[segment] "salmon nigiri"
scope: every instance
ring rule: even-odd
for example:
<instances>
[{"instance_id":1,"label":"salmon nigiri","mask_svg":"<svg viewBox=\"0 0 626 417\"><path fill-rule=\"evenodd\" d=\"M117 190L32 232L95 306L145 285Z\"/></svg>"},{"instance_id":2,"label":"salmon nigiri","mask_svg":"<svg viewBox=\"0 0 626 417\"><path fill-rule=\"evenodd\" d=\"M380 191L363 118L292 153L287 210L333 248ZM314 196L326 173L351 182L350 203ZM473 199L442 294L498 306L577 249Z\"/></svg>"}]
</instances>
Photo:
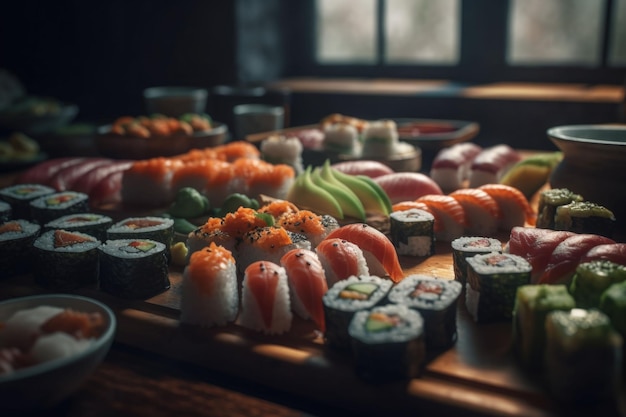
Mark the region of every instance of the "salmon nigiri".
<instances>
[{"instance_id":1,"label":"salmon nigiri","mask_svg":"<svg viewBox=\"0 0 626 417\"><path fill-rule=\"evenodd\" d=\"M360 247L367 261L369 269L371 274L381 276L388 275L395 282L401 281L404 277L404 273L400 264L397 253L394 246L388 237L380 231L364 223L356 223L343 226L331 232L327 238L337 238L344 239L353 243Z\"/></svg>"},{"instance_id":2,"label":"salmon nigiri","mask_svg":"<svg viewBox=\"0 0 626 417\"><path fill-rule=\"evenodd\" d=\"M420 197L416 201L427 205L429 209L428 211L432 213L435 218L434 231L436 240L450 242L457 238L463 236L465 229L467 225L467 221L464 208L455 198L448 195L439 195L433 194Z\"/></svg>"},{"instance_id":3,"label":"salmon nigiri","mask_svg":"<svg viewBox=\"0 0 626 417\"><path fill-rule=\"evenodd\" d=\"M317 255L314 251L305 249L294 249L284 254L280 261L281 265L285 270L287 275L293 309L298 315L304 319L312 319L318 327L320 331L325 332L325 326L324 313L322 299L328 288L324 269Z\"/></svg>"},{"instance_id":4,"label":"salmon nigiri","mask_svg":"<svg viewBox=\"0 0 626 417\"><path fill-rule=\"evenodd\" d=\"M448 194L453 197L463 206L468 223L466 233L482 236L492 236L497 232L501 214L499 206L495 199L486 192L482 190L474 188L468 189L460 189Z\"/></svg>"},{"instance_id":5,"label":"salmon nigiri","mask_svg":"<svg viewBox=\"0 0 626 417\"><path fill-rule=\"evenodd\" d=\"M477 188L484 191L488 194L496 201L500 209L501 216L499 224L499 229L503 231L509 231L516 226L523 226L527 224L534 227L536 220L536 214L530 205L526 197L521 191L514 187L502 184L486 184Z\"/></svg>"},{"instance_id":6,"label":"salmon nigiri","mask_svg":"<svg viewBox=\"0 0 626 417\"><path fill-rule=\"evenodd\" d=\"M439 185L428 176L418 172L395 172L395 173L383 175L375 178L374 180L385 192L389 197L392 203L396 203L408 200L415 200L424 195L433 194L444 194Z\"/></svg>"},{"instance_id":7,"label":"salmon nigiri","mask_svg":"<svg viewBox=\"0 0 626 417\"><path fill-rule=\"evenodd\" d=\"M325 271L326 280L329 287L341 280L347 279L351 276L356 276L369 275L369 269L363 251L355 244L344 239L338 238L325 238L315 249L318 257Z\"/></svg>"}]
</instances>

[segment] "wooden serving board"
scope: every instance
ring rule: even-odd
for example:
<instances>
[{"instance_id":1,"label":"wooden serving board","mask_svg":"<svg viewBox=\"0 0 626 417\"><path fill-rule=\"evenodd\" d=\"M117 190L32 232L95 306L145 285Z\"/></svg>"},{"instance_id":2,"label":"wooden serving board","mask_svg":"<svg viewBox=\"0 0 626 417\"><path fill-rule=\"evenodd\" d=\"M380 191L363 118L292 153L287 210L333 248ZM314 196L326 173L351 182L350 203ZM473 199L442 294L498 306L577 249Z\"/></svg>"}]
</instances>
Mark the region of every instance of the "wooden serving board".
<instances>
[{"instance_id":1,"label":"wooden serving board","mask_svg":"<svg viewBox=\"0 0 626 417\"><path fill-rule=\"evenodd\" d=\"M444 415L462 413L466 415L496 415L526 417L547 417L560 415L562 408L553 404L538 377L527 375L518 367L511 350L510 323L476 324L467 313L463 298L459 299L457 314L458 338L455 345L446 351L430 354L422 375L409 381L386 383L371 383L360 379L355 373L350 355L333 351L324 345L323 337L310 322L295 317L291 331L285 335L269 336L247 330L236 323L219 328L203 329L179 325L182 267L171 267L170 277L172 285L169 290L147 300L122 300L92 288L82 289L76 293L104 301L115 311L118 319L117 342L147 350L173 359L192 363L208 371L217 371L251 381L291 395L346 409L353 412L392 415L411 415L428 412ZM435 256L424 258L400 257L406 274L419 273L443 279L454 279L449 243L438 242ZM0 281L0 299L44 293L29 275Z\"/></svg>"}]
</instances>

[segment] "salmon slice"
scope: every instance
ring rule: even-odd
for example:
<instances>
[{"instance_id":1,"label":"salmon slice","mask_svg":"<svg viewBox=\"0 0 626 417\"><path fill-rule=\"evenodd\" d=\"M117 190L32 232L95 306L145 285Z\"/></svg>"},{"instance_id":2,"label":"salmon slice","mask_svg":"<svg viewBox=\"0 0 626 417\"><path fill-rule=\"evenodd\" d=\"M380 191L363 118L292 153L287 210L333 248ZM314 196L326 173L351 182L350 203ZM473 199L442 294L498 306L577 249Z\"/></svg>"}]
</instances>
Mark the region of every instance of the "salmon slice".
<instances>
[{"instance_id":1,"label":"salmon slice","mask_svg":"<svg viewBox=\"0 0 626 417\"><path fill-rule=\"evenodd\" d=\"M455 198L448 195L427 195L419 198L415 201L426 204L435 218L434 230L436 239L442 241L450 242L455 239L462 236L467 226L467 220L464 208Z\"/></svg>"},{"instance_id":2,"label":"salmon slice","mask_svg":"<svg viewBox=\"0 0 626 417\"><path fill-rule=\"evenodd\" d=\"M254 297L258 305L264 323L266 328L270 328L273 321L273 311L279 279L278 265L268 261L255 261L246 268L245 273L247 285Z\"/></svg>"},{"instance_id":3,"label":"salmon slice","mask_svg":"<svg viewBox=\"0 0 626 417\"><path fill-rule=\"evenodd\" d=\"M362 251L357 245L344 239L336 238L327 238L318 244L315 250L320 260L324 266L328 285L331 286L338 281L345 279L351 276L357 276L370 274L366 261Z\"/></svg>"},{"instance_id":4,"label":"salmon slice","mask_svg":"<svg viewBox=\"0 0 626 417\"><path fill-rule=\"evenodd\" d=\"M486 184L477 188L484 191L488 194L496 201L499 207L501 215L499 225L499 229L505 231L510 231L513 227L527 225L534 226L536 222L536 214L530 205L526 197L521 191L514 187L502 184Z\"/></svg>"},{"instance_id":5,"label":"salmon slice","mask_svg":"<svg viewBox=\"0 0 626 417\"><path fill-rule=\"evenodd\" d=\"M474 188L456 190L448 195L453 197L463 206L468 224L467 227L467 233L482 236L492 236L497 232L501 214L499 206L495 199L486 192L482 190Z\"/></svg>"},{"instance_id":6,"label":"salmon slice","mask_svg":"<svg viewBox=\"0 0 626 417\"><path fill-rule=\"evenodd\" d=\"M54 247L56 248L65 247L87 242L91 242L93 240L84 236L66 231L62 230L56 230L54 233Z\"/></svg>"}]
</instances>

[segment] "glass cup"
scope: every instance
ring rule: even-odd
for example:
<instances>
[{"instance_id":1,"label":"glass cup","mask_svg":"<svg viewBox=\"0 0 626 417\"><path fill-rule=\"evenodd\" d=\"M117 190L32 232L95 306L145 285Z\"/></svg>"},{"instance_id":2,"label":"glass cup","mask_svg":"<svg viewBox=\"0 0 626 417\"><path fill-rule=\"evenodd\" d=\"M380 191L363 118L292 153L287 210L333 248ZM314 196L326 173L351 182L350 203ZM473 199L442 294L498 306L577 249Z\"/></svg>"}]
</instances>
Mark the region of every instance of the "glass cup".
<instances>
[{"instance_id":1,"label":"glass cup","mask_svg":"<svg viewBox=\"0 0 626 417\"><path fill-rule=\"evenodd\" d=\"M235 125L235 131L236 139L244 139L249 135L256 133L267 132L283 129L284 125L284 107L264 104L241 104L235 106L233 110Z\"/></svg>"}]
</instances>

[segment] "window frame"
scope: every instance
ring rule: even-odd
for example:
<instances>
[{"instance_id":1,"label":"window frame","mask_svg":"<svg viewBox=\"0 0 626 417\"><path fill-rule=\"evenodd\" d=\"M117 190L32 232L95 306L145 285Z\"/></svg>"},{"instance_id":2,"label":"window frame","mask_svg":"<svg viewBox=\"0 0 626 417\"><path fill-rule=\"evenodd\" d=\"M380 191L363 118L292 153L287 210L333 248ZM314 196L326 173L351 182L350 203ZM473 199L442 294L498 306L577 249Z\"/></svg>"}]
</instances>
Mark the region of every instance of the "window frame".
<instances>
[{"instance_id":1,"label":"window frame","mask_svg":"<svg viewBox=\"0 0 626 417\"><path fill-rule=\"evenodd\" d=\"M611 13L614 0L607 0L607 6L604 18L604 30L602 36L602 64L598 67L568 66L535 66L509 65L506 61L509 12L510 0L461 0L460 11L461 24L460 37L461 43L459 61L456 65L445 66L435 65L393 65L381 64L380 58L376 64L368 65L356 65L320 64L315 61L315 0L300 0L296 2L285 0L285 5L289 10L286 25L288 35L287 39L288 61L287 71L290 76L301 77L305 76L326 77L439 79L445 79L460 82L496 82L500 81L521 82L533 82L623 84L626 80L626 67L608 67ZM383 47L379 44L379 54L383 54ZM386 0L378 0L381 4ZM379 5L379 11L383 8Z\"/></svg>"}]
</instances>

